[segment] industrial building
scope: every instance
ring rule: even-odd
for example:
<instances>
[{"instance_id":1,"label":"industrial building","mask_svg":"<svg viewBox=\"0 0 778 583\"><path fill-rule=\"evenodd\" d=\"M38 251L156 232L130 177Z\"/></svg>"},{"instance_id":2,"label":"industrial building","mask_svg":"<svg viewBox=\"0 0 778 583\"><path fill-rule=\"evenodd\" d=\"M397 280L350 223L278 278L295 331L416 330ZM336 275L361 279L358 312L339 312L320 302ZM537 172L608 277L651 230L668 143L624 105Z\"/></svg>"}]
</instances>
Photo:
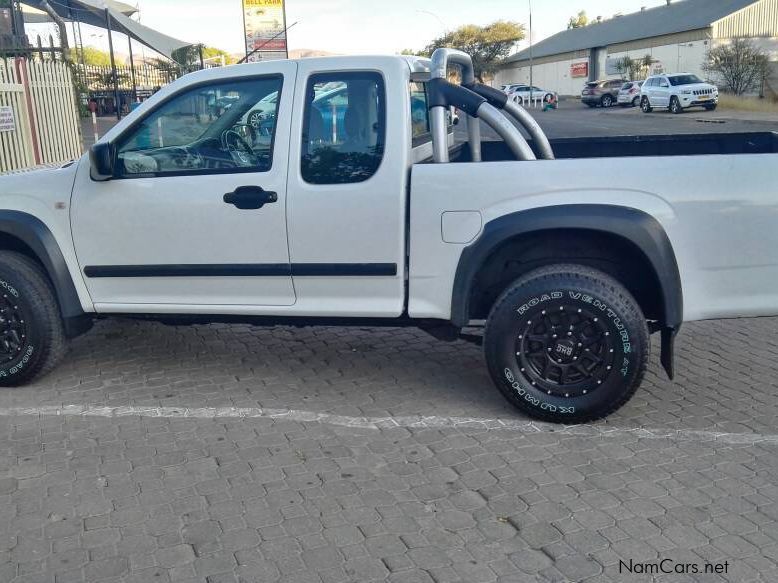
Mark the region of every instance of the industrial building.
<instances>
[{"instance_id":1,"label":"industrial building","mask_svg":"<svg viewBox=\"0 0 778 583\"><path fill-rule=\"evenodd\" d=\"M529 83L531 67L534 86L556 91L561 95L579 95L586 81L621 78L616 63L626 55L637 61L651 55L651 65L645 74L687 72L704 77L703 66L710 48L735 38L748 38L769 53L773 62L778 64L778 0L668 0L666 5L595 21L584 27L563 31L509 57L496 74L494 84ZM778 94L778 66L774 65L774 73L768 81L767 92Z\"/></svg>"}]
</instances>

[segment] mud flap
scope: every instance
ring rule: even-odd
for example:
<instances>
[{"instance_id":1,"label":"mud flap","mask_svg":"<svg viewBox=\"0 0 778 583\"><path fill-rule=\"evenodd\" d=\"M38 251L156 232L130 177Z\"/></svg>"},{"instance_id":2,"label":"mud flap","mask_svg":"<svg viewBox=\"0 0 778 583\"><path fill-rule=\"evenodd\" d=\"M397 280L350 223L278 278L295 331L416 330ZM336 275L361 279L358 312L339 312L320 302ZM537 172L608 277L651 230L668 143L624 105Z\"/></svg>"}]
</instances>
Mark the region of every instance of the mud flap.
<instances>
[{"instance_id":1,"label":"mud flap","mask_svg":"<svg viewBox=\"0 0 778 583\"><path fill-rule=\"evenodd\" d=\"M666 327L661 330L661 363L663 367L668 375L669 379L674 380L674 347L675 339L678 330L676 328Z\"/></svg>"}]
</instances>

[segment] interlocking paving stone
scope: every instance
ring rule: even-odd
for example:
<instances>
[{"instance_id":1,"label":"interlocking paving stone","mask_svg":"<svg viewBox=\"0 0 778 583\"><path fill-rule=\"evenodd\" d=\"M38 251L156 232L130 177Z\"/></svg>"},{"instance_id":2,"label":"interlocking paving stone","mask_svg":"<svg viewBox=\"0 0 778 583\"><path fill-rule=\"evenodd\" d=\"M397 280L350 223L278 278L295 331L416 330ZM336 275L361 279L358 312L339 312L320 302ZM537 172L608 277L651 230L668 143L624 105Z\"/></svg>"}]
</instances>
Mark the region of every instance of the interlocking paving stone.
<instances>
[{"instance_id":1,"label":"interlocking paving stone","mask_svg":"<svg viewBox=\"0 0 778 583\"><path fill-rule=\"evenodd\" d=\"M647 580L619 572L620 561L730 562L727 575L658 576L657 581L776 581L778 557L778 318L686 324L678 342L676 383L663 378L655 354L643 387L626 407L606 421L577 429L531 423L508 406L490 384L479 348L462 342L446 344L410 329L274 328L217 325L177 328L132 321L105 321L74 342L63 366L32 386L0 393L0 582L31 582L333 582L395 581L404 583L565 581L612 582Z\"/></svg>"}]
</instances>

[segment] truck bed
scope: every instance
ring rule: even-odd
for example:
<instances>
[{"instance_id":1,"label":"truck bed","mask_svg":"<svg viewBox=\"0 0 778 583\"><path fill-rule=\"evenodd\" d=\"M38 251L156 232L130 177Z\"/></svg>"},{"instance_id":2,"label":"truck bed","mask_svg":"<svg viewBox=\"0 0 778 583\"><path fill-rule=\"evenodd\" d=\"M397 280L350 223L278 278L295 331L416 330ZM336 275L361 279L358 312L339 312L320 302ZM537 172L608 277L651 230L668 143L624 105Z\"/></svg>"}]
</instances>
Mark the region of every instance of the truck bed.
<instances>
[{"instance_id":1,"label":"truck bed","mask_svg":"<svg viewBox=\"0 0 778 583\"><path fill-rule=\"evenodd\" d=\"M551 144L557 159L572 159L618 157L681 156L740 154L761 154L778 153L778 132L751 132L747 133L715 134L686 134L664 135L569 138L551 139ZM483 141L482 146L482 156L484 161L502 161L515 160L503 141ZM465 143L456 148L451 157L451 162L467 162L471 160L469 146ZM531 139L529 143L537 155L537 150Z\"/></svg>"}]
</instances>

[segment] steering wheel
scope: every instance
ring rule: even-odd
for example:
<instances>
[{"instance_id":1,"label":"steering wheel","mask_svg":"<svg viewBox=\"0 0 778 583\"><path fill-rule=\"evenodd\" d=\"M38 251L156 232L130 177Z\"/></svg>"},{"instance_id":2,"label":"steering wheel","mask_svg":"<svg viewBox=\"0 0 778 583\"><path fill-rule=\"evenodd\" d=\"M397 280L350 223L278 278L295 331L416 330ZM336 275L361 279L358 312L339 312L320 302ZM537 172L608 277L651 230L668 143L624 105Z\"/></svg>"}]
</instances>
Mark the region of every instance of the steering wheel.
<instances>
[{"instance_id":1,"label":"steering wheel","mask_svg":"<svg viewBox=\"0 0 778 583\"><path fill-rule=\"evenodd\" d=\"M230 155L235 162L241 166L248 167L257 165L257 158L256 154L251 146L235 129L230 129L223 132L222 137L222 146Z\"/></svg>"}]
</instances>

